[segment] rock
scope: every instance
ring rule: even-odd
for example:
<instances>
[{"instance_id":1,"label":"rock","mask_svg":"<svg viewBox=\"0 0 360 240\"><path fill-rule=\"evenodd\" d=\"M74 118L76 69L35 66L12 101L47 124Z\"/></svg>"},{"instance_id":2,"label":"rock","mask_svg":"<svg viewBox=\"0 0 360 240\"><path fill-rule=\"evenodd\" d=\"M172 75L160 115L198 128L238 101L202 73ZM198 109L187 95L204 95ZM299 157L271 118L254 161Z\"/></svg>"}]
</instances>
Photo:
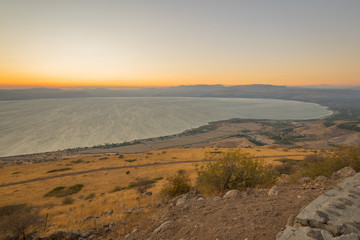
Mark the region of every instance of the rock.
<instances>
[{"instance_id":1,"label":"rock","mask_svg":"<svg viewBox=\"0 0 360 240\"><path fill-rule=\"evenodd\" d=\"M172 222L170 221L166 221L164 222L158 227L153 231L153 234L157 234L158 233L164 229L165 229L168 224Z\"/></svg>"},{"instance_id":2,"label":"rock","mask_svg":"<svg viewBox=\"0 0 360 240\"><path fill-rule=\"evenodd\" d=\"M334 180L342 178L350 177L356 174L356 171L350 167L344 167L344 168L332 174L331 179L335 179Z\"/></svg>"},{"instance_id":3,"label":"rock","mask_svg":"<svg viewBox=\"0 0 360 240\"><path fill-rule=\"evenodd\" d=\"M67 240L78 240L81 236L81 234L80 234L72 231L68 233L66 239Z\"/></svg>"},{"instance_id":4,"label":"rock","mask_svg":"<svg viewBox=\"0 0 360 240\"><path fill-rule=\"evenodd\" d=\"M213 200L217 201L222 199L219 197L215 197L214 196Z\"/></svg>"},{"instance_id":5,"label":"rock","mask_svg":"<svg viewBox=\"0 0 360 240\"><path fill-rule=\"evenodd\" d=\"M223 197L225 199L231 199L240 198L242 194L241 195L241 191L237 190L231 190L227 192Z\"/></svg>"},{"instance_id":6,"label":"rock","mask_svg":"<svg viewBox=\"0 0 360 240\"><path fill-rule=\"evenodd\" d=\"M333 236L328 232L321 229L314 229L307 227L298 228L294 227L288 227L275 239L280 240L324 240L333 239Z\"/></svg>"},{"instance_id":7,"label":"rock","mask_svg":"<svg viewBox=\"0 0 360 240\"><path fill-rule=\"evenodd\" d=\"M277 185L274 185L268 192L268 196L273 196L278 194L279 188Z\"/></svg>"},{"instance_id":8,"label":"rock","mask_svg":"<svg viewBox=\"0 0 360 240\"><path fill-rule=\"evenodd\" d=\"M286 227L287 226L293 226L295 221L296 216L297 215L293 214L291 215L290 215L287 221Z\"/></svg>"},{"instance_id":9,"label":"rock","mask_svg":"<svg viewBox=\"0 0 360 240\"><path fill-rule=\"evenodd\" d=\"M345 240L359 240L360 232L360 173L358 173L353 176L345 179L334 188L321 195L300 211L300 213L295 217L294 226L287 226L283 233L278 236L278 240L292 239L296 240L304 239Z\"/></svg>"},{"instance_id":10,"label":"rock","mask_svg":"<svg viewBox=\"0 0 360 240\"><path fill-rule=\"evenodd\" d=\"M289 183L286 181L282 181L277 185L279 186L283 186Z\"/></svg>"},{"instance_id":11,"label":"rock","mask_svg":"<svg viewBox=\"0 0 360 240\"><path fill-rule=\"evenodd\" d=\"M184 207L182 209L182 211L186 211L190 209L190 208L189 204L188 204L184 205Z\"/></svg>"},{"instance_id":12,"label":"rock","mask_svg":"<svg viewBox=\"0 0 360 240\"><path fill-rule=\"evenodd\" d=\"M106 211L105 211L103 215L106 216L111 216L113 214L113 210L108 210Z\"/></svg>"},{"instance_id":13,"label":"rock","mask_svg":"<svg viewBox=\"0 0 360 240\"><path fill-rule=\"evenodd\" d=\"M119 223L122 224L128 224L128 221L126 219L122 219L122 221L121 219Z\"/></svg>"},{"instance_id":14,"label":"rock","mask_svg":"<svg viewBox=\"0 0 360 240\"><path fill-rule=\"evenodd\" d=\"M94 235L95 231L94 230L90 230L90 231L86 233L81 235L81 237L86 239L89 238L89 239Z\"/></svg>"},{"instance_id":15,"label":"rock","mask_svg":"<svg viewBox=\"0 0 360 240\"><path fill-rule=\"evenodd\" d=\"M59 231L55 232L49 236L42 239L45 240L61 240L66 239L66 238L68 234L67 232L63 231Z\"/></svg>"},{"instance_id":16,"label":"rock","mask_svg":"<svg viewBox=\"0 0 360 240\"><path fill-rule=\"evenodd\" d=\"M297 183L302 184L307 183L312 181L312 179L308 177L304 177L299 179L298 178Z\"/></svg>"},{"instance_id":17,"label":"rock","mask_svg":"<svg viewBox=\"0 0 360 240\"><path fill-rule=\"evenodd\" d=\"M93 216L89 216L85 218L84 221L85 222L95 219Z\"/></svg>"},{"instance_id":18,"label":"rock","mask_svg":"<svg viewBox=\"0 0 360 240\"><path fill-rule=\"evenodd\" d=\"M248 195L252 195L254 193L254 189L252 188L247 188L246 191L247 196Z\"/></svg>"},{"instance_id":19,"label":"rock","mask_svg":"<svg viewBox=\"0 0 360 240\"><path fill-rule=\"evenodd\" d=\"M151 191L147 191L142 194L144 196L151 196L152 194L152 192Z\"/></svg>"},{"instance_id":20,"label":"rock","mask_svg":"<svg viewBox=\"0 0 360 240\"><path fill-rule=\"evenodd\" d=\"M327 181L328 179L328 178L324 176L320 176L316 178L315 181L317 183L323 183Z\"/></svg>"},{"instance_id":21,"label":"rock","mask_svg":"<svg viewBox=\"0 0 360 240\"><path fill-rule=\"evenodd\" d=\"M136 208L131 208L125 211L124 212L124 213L129 214L131 214L135 209Z\"/></svg>"},{"instance_id":22,"label":"rock","mask_svg":"<svg viewBox=\"0 0 360 240\"><path fill-rule=\"evenodd\" d=\"M186 201L186 197L185 196L181 198L176 201L176 206L179 206L185 203Z\"/></svg>"}]
</instances>

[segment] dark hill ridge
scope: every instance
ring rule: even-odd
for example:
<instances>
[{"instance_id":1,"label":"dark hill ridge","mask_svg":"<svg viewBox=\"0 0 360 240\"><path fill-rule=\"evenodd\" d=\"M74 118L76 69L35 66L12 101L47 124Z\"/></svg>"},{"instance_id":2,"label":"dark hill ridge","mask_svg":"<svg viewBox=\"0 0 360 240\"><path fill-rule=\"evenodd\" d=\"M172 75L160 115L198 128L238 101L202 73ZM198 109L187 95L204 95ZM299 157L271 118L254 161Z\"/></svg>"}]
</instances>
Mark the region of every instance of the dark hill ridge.
<instances>
[{"instance_id":1,"label":"dark hill ridge","mask_svg":"<svg viewBox=\"0 0 360 240\"><path fill-rule=\"evenodd\" d=\"M0 91L0 100L18 100L33 99L56 98L91 97L234 97L257 98L274 98L290 100L315 101L318 102L332 102L336 101L347 102L356 100L360 101L360 90L344 89L325 89L303 88L267 85L240 85L234 86L212 85L193 85L191 86L162 87L127 88L117 89L98 88L94 89L88 88L84 88L80 90L67 90L47 88L16 89L10 90L4 89Z\"/></svg>"}]
</instances>

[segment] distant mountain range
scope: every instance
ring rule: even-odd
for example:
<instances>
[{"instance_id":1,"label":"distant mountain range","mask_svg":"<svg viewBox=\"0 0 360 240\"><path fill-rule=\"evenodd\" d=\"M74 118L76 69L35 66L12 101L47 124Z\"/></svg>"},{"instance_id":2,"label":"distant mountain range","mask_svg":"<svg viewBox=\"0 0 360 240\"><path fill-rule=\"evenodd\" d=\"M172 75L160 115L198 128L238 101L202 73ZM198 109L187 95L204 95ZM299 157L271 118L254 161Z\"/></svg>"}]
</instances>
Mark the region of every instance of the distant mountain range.
<instances>
[{"instance_id":1,"label":"distant mountain range","mask_svg":"<svg viewBox=\"0 0 360 240\"><path fill-rule=\"evenodd\" d=\"M162 87L126 88L117 89L99 88L87 88L72 90L68 90L48 88L14 89L0 89L0 100L19 100L38 99L61 98L105 97L217 97L236 98L240 97L245 98L271 98L291 100L297 100L313 102L347 102L360 100L360 89L326 88L293 87L266 85L240 85L234 86L212 85L193 85L191 86Z\"/></svg>"}]
</instances>

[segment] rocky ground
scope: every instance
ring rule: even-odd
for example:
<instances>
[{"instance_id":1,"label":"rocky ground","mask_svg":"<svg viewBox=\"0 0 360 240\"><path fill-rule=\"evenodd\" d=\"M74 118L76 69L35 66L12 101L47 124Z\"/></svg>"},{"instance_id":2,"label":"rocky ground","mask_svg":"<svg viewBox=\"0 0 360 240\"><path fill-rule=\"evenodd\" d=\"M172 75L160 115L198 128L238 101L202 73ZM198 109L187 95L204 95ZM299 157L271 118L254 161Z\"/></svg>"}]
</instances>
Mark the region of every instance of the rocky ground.
<instances>
[{"instance_id":1,"label":"rocky ground","mask_svg":"<svg viewBox=\"0 0 360 240\"><path fill-rule=\"evenodd\" d=\"M57 232L41 240L56 240L65 239L69 240L82 239L121 239L134 240L144 239L155 240L170 239L185 240L189 239L240 240L248 240L252 239L263 240L275 239L280 236L284 239L301 239L305 236L309 239L325 239L311 236L303 230L298 238L288 237L293 234L294 222L302 220L305 210L308 217L319 213L315 210L309 211L309 207L315 204L315 208L332 206L317 204L316 202L336 201L345 194L336 195L330 193L343 188L354 194L360 194L352 189L357 188L360 175L348 178L356 173L353 169L347 167L333 174L331 179L321 176L314 181L306 177L300 179L295 183L289 183L286 179L269 189L247 189L246 191L230 190L224 196L206 197L193 192L182 195L170 200L166 203L160 203L151 211L144 214L133 212L132 222L111 223L99 229L88 232ZM131 227L127 233L120 234L121 230L124 230L126 225ZM334 208L341 209L346 209L337 203ZM322 228L324 224L320 224L311 227L318 227ZM310 224L315 222L310 220L305 222ZM332 223L337 216L332 216ZM331 234L327 234L332 237L326 239L333 239ZM350 215L355 211L351 209ZM286 231L282 232L287 225ZM349 201L345 203L350 206ZM332 215L335 211L330 211Z\"/></svg>"},{"instance_id":2,"label":"rocky ground","mask_svg":"<svg viewBox=\"0 0 360 240\"><path fill-rule=\"evenodd\" d=\"M289 183L283 182L270 189L250 189L241 192L234 190L221 197L205 197L195 193L182 195L165 204L160 204L151 212L137 217L128 234L118 234L119 230L124 227L124 223L115 223L105 226L99 230L86 233L56 233L51 237L44 239L127 239L131 240L148 239L175 239L179 240L196 239L212 239L225 240L237 239L248 240L252 239L263 240L275 239L278 233L283 230L289 221L311 202L320 195L334 186L340 180L325 179L321 178L317 181L310 181L306 178L297 183Z\"/></svg>"},{"instance_id":3,"label":"rocky ground","mask_svg":"<svg viewBox=\"0 0 360 240\"><path fill-rule=\"evenodd\" d=\"M248 190L238 195L236 193L227 197L210 197L206 198L198 195L185 195L175 199L167 206L157 210L156 214L154 214L143 220L138 226L133 229L133 232L122 238L125 239L202 239L244 239L261 239L266 240L271 239L275 239L278 232L284 229L287 223L289 216L296 214L304 207L325 191L329 189L335 184L335 180L327 180L321 183L285 184L281 184L270 191L268 189Z\"/></svg>"}]
</instances>

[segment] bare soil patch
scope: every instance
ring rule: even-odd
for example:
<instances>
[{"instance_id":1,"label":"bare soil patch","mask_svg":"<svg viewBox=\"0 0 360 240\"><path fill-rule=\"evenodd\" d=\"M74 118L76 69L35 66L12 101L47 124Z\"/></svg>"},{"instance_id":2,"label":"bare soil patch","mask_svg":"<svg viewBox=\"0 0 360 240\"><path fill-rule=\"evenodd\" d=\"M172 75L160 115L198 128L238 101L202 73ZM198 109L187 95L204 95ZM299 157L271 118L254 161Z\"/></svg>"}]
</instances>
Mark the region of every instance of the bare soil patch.
<instances>
[{"instance_id":1,"label":"bare soil patch","mask_svg":"<svg viewBox=\"0 0 360 240\"><path fill-rule=\"evenodd\" d=\"M317 197L330 188L336 183L330 179L322 185L310 184L301 185L297 184L286 184L279 187L278 195L268 196L268 189L250 190L242 193L241 197L237 199L226 199L215 197L210 197L206 198L198 196L189 197L184 203L176 206L176 201L172 204L167 205L158 209L152 214L142 218L137 226L133 228L133 232L126 237L126 239L214 239L222 240L223 239L248 239L267 240L276 238L277 233L285 228L288 218L293 214L298 214L301 208L307 205ZM164 222L169 222L157 232L155 230Z\"/></svg>"}]
</instances>

